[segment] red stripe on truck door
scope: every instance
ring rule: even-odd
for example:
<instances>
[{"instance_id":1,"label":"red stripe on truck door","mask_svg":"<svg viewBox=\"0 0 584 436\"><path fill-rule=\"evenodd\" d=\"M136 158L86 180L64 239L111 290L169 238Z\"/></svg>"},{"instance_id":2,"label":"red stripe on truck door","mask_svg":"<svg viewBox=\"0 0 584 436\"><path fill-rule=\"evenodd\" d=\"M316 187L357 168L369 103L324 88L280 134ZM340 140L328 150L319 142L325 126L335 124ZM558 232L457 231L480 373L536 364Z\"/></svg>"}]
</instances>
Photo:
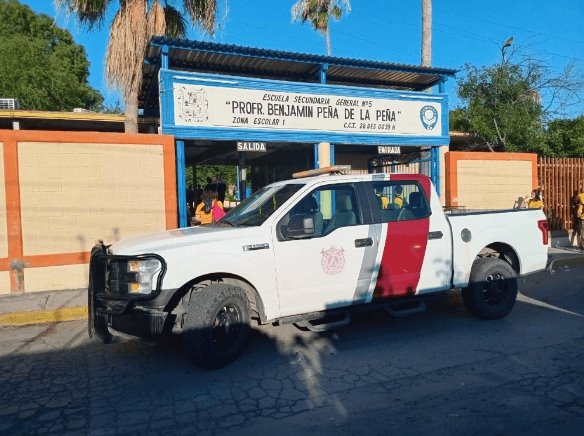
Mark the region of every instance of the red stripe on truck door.
<instances>
[{"instance_id":1,"label":"red stripe on truck door","mask_svg":"<svg viewBox=\"0 0 584 436\"><path fill-rule=\"evenodd\" d=\"M426 218L397 222L392 222L388 224L386 239L374 294L374 298L397 297L415 294L419 281L423 262L426 250L430 218ZM417 175L396 174L391 176L391 180L416 181L421 184L429 203L431 188L429 178Z\"/></svg>"}]
</instances>

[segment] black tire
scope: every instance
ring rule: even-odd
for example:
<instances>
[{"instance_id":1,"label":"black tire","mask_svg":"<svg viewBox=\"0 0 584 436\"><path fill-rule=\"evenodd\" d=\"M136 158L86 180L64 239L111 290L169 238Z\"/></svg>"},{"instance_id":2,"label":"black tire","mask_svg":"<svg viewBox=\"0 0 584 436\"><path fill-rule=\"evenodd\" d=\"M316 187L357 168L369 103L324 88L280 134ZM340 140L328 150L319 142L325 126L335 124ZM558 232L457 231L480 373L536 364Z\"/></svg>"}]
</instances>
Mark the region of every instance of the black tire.
<instances>
[{"instance_id":1,"label":"black tire","mask_svg":"<svg viewBox=\"0 0 584 436\"><path fill-rule=\"evenodd\" d=\"M518 291L517 279L515 270L506 262L498 258L492 257L478 258L473 264L469 282L469 287L462 290L462 296L464 303L468 310L480 318L485 319L498 319L507 315L512 309L515 303Z\"/></svg>"},{"instance_id":2,"label":"black tire","mask_svg":"<svg viewBox=\"0 0 584 436\"><path fill-rule=\"evenodd\" d=\"M182 338L184 349L195 364L201 367L211 369L219 368L230 363L238 357L246 346L249 335L250 317L250 306L248 298L243 290L235 286L223 284L212 284L202 288L194 288L182 299L185 310Z\"/></svg>"}]
</instances>

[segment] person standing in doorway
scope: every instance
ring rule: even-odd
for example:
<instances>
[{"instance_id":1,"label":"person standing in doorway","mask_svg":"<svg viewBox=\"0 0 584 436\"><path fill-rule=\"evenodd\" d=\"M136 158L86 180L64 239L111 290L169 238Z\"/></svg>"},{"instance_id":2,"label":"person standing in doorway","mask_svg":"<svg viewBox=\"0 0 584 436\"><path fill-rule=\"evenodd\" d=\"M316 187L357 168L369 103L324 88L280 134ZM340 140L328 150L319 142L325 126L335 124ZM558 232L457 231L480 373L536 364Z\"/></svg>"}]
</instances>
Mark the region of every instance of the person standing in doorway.
<instances>
[{"instance_id":1,"label":"person standing in doorway","mask_svg":"<svg viewBox=\"0 0 584 436\"><path fill-rule=\"evenodd\" d=\"M576 212L575 217L577 221L576 224L578 228L577 238L578 240L578 246L580 250L584 250L584 191L576 196Z\"/></svg>"},{"instance_id":2,"label":"person standing in doorway","mask_svg":"<svg viewBox=\"0 0 584 436\"><path fill-rule=\"evenodd\" d=\"M204 186L204 190L215 192L216 188L216 186L213 182L212 178L211 177L207 177L206 180L206 185Z\"/></svg>"},{"instance_id":3,"label":"person standing in doorway","mask_svg":"<svg viewBox=\"0 0 584 436\"><path fill-rule=\"evenodd\" d=\"M201 202L197 206L195 212L195 217L196 221L202 225L207 225L212 224L213 220L212 211L214 197L214 193L206 188L201 195Z\"/></svg>"},{"instance_id":4,"label":"person standing in doorway","mask_svg":"<svg viewBox=\"0 0 584 436\"><path fill-rule=\"evenodd\" d=\"M212 224L225 215L223 203L216 198L215 192L206 189L201 196L201 203L197 207L195 213L195 219L202 225L208 225Z\"/></svg>"},{"instance_id":5,"label":"person standing in doorway","mask_svg":"<svg viewBox=\"0 0 584 436\"><path fill-rule=\"evenodd\" d=\"M218 200L222 203L224 202L227 188L226 182L221 179L220 177L217 177L214 182L215 184L215 192Z\"/></svg>"}]
</instances>

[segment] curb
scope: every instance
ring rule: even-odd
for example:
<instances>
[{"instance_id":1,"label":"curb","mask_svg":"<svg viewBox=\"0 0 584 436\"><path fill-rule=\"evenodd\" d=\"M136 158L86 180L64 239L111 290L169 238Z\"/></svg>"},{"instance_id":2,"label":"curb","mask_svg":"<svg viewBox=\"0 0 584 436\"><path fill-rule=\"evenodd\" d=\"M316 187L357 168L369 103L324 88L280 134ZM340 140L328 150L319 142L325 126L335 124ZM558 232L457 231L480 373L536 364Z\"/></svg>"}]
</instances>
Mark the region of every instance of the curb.
<instances>
[{"instance_id":1,"label":"curb","mask_svg":"<svg viewBox=\"0 0 584 436\"><path fill-rule=\"evenodd\" d=\"M76 306L58 309L46 310L14 312L6 314L0 314L0 326L19 326L68 321L87 319L88 313L86 306Z\"/></svg>"}]
</instances>

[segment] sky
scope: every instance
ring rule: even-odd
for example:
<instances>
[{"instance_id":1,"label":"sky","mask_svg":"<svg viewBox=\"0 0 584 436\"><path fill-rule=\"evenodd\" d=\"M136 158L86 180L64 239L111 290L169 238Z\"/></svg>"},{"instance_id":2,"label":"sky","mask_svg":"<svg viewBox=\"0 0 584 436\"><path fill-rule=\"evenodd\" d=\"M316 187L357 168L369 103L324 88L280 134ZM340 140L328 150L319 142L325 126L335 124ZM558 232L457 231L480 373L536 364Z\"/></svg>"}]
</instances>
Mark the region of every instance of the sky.
<instances>
[{"instance_id":1,"label":"sky","mask_svg":"<svg viewBox=\"0 0 584 436\"><path fill-rule=\"evenodd\" d=\"M433 0L432 51L432 66L444 68L461 69L466 62L479 67L501 62L501 46L509 37L513 37L513 44L506 52L511 61L523 54L530 55L546 63L556 75L571 62L584 74L584 0ZM421 63L421 0L351 0L352 11L339 21L330 23L332 56L417 65ZM308 24L292 23L290 9L296 0L229 0L227 13L221 10L219 20L220 27L213 39L194 29L189 34L190 39L286 51L326 55L325 39ZM107 89L103 75L103 63L108 34L109 20L100 30L88 31L62 11L56 11L53 0L19 0L38 13L43 13L55 19L58 26L70 30L77 43L85 46L90 62L90 84L104 95L107 104L111 106L119 99L119 95ZM452 108L461 104L456 97L456 79L449 79L446 88ZM569 110L568 117L577 116L584 113L584 101ZM118 1L111 2L117 7Z\"/></svg>"}]
</instances>

